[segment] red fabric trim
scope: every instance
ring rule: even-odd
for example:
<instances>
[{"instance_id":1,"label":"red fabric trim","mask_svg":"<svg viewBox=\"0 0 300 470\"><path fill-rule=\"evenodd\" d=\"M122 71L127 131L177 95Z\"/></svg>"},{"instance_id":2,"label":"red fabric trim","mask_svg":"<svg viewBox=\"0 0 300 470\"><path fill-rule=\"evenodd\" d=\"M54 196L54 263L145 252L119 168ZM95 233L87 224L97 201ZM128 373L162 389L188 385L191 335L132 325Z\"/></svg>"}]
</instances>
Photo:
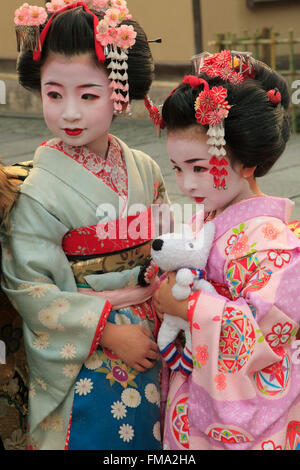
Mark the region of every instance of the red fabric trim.
<instances>
[{"instance_id":1,"label":"red fabric trim","mask_svg":"<svg viewBox=\"0 0 300 470\"><path fill-rule=\"evenodd\" d=\"M69 443L69 439L71 427L72 415L73 408L72 407L70 415L68 428L67 433L65 444L64 450L68 450Z\"/></svg>"},{"instance_id":2,"label":"red fabric trim","mask_svg":"<svg viewBox=\"0 0 300 470\"><path fill-rule=\"evenodd\" d=\"M190 324L190 328L192 332L192 326L194 313L197 302L200 295L202 291L200 290L195 292L194 292L189 296L188 309L188 320Z\"/></svg>"},{"instance_id":3,"label":"red fabric trim","mask_svg":"<svg viewBox=\"0 0 300 470\"><path fill-rule=\"evenodd\" d=\"M88 357L89 357L94 353L98 346L100 342L104 328L105 328L107 320L112 308L112 304L111 304L107 301L104 307L97 327L91 347Z\"/></svg>"},{"instance_id":4,"label":"red fabric trim","mask_svg":"<svg viewBox=\"0 0 300 470\"><path fill-rule=\"evenodd\" d=\"M62 242L62 247L66 255L93 255L111 253L127 249L138 246L151 240L154 235L154 224L152 212L152 208L150 207L145 211L141 212L140 214L126 217L113 221L109 221L104 224L97 224L92 226L79 228L71 230L64 235ZM143 222L141 230L135 230L134 222L139 220ZM146 238L136 237L142 230L142 235L146 235Z\"/></svg>"}]
</instances>

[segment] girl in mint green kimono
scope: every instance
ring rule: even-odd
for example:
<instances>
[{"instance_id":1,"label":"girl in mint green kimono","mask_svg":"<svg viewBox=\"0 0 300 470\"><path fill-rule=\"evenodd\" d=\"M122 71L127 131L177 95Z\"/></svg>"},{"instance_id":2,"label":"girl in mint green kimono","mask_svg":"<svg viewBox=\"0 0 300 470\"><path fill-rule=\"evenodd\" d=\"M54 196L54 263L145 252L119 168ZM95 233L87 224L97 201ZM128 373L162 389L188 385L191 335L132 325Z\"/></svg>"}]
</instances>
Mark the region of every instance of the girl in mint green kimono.
<instances>
[{"instance_id":1,"label":"girl in mint green kimono","mask_svg":"<svg viewBox=\"0 0 300 470\"><path fill-rule=\"evenodd\" d=\"M159 362L155 338L157 325L151 303L153 283L144 288L137 285L140 268L148 260L152 233L144 229L151 217L150 206L168 201L160 169L152 159L140 151L132 150L123 142L108 133L115 110L126 108L129 88L130 99L144 99L152 81L153 62L145 34L136 22L127 19L113 29L117 35L122 28L122 49L101 47L109 39L103 23L95 30L105 12L90 11L82 1L76 3L51 16L43 27L37 50L23 50L19 56L18 69L21 84L26 88L40 91L45 121L55 137L38 148L34 157L33 168L21 187L18 201L11 215L12 233L3 242L3 288L23 318L24 337L30 372L28 449L160 449ZM141 229L137 236L129 232L130 223ZM128 221L127 232L119 235L122 221ZM128 15L122 1L120 19ZM116 229L116 236L103 236L110 229ZM110 69L118 64L121 69L108 76ZM25 40L23 47L31 48Z\"/></svg>"}]
</instances>

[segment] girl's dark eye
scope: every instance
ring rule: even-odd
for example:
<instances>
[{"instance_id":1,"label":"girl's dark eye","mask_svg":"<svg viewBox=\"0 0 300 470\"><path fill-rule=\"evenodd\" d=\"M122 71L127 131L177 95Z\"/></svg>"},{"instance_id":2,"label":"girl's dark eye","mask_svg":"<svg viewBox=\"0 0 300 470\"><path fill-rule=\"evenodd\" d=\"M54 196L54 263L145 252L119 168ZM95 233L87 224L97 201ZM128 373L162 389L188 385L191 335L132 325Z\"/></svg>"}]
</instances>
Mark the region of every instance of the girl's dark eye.
<instances>
[{"instance_id":1,"label":"girl's dark eye","mask_svg":"<svg viewBox=\"0 0 300 470\"><path fill-rule=\"evenodd\" d=\"M175 172L181 172L181 169L179 167L175 166L173 166L173 170L175 170Z\"/></svg>"},{"instance_id":2,"label":"girl's dark eye","mask_svg":"<svg viewBox=\"0 0 300 470\"><path fill-rule=\"evenodd\" d=\"M99 96L87 93L82 95L82 99L87 100L94 100L99 99Z\"/></svg>"},{"instance_id":3,"label":"girl's dark eye","mask_svg":"<svg viewBox=\"0 0 300 470\"><path fill-rule=\"evenodd\" d=\"M49 92L48 91L47 96L53 99L60 99L61 97L61 96L58 92L52 91L54 92Z\"/></svg>"},{"instance_id":4,"label":"girl's dark eye","mask_svg":"<svg viewBox=\"0 0 300 470\"><path fill-rule=\"evenodd\" d=\"M202 172L207 170L208 169L200 166L195 166L194 168L194 172L199 173L197 172Z\"/></svg>"}]
</instances>

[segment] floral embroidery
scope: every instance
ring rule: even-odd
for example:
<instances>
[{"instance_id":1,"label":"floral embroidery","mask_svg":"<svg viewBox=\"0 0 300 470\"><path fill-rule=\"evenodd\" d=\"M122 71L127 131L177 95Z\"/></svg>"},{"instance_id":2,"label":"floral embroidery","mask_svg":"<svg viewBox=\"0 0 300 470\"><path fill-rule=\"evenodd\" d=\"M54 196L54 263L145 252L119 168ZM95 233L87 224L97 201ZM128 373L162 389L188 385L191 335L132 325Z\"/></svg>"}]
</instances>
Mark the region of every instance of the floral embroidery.
<instances>
[{"instance_id":1,"label":"floral embroidery","mask_svg":"<svg viewBox=\"0 0 300 470\"><path fill-rule=\"evenodd\" d=\"M120 145L116 139L109 135L110 146L106 160L100 157L96 154L92 152L86 147L77 147L71 146L63 142L56 138L52 139L44 144L44 145L61 151L82 165L96 176L101 179L112 189L122 197L126 197L128 193L128 184L126 164Z\"/></svg>"},{"instance_id":2,"label":"floral embroidery","mask_svg":"<svg viewBox=\"0 0 300 470\"><path fill-rule=\"evenodd\" d=\"M132 440L134 436L134 430L131 426L127 424L123 424L120 428L119 431L120 437L124 442L128 442Z\"/></svg>"},{"instance_id":3,"label":"floral embroidery","mask_svg":"<svg viewBox=\"0 0 300 470\"><path fill-rule=\"evenodd\" d=\"M271 240L275 240L278 236L280 232L272 223L267 223L262 229L262 233L264 234L264 238Z\"/></svg>"},{"instance_id":4,"label":"floral embroidery","mask_svg":"<svg viewBox=\"0 0 300 470\"><path fill-rule=\"evenodd\" d=\"M237 240L231 250L231 255L234 256L242 256L250 250L250 245L246 242L248 242L248 236L244 234Z\"/></svg>"},{"instance_id":5,"label":"floral embroidery","mask_svg":"<svg viewBox=\"0 0 300 470\"><path fill-rule=\"evenodd\" d=\"M94 370L102 366L103 362L100 356L97 351L93 353L84 364L86 368L90 370Z\"/></svg>"},{"instance_id":6,"label":"floral embroidery","mask_svg":"<svg viewBox=\"0 0 300 470\"><path fill-rule=\"evenodd\" d=\"M209 356L207 344L202 346L197 346L196 349L196 357L195 355L196 361L198 361L199 362L201 366L205 366L208 360Z\"/></svg>"},{"instance_id":7,"label":"floral embroidery","mask_svg":"<svg viewBox=\"0 0 300 470\"><path fill-rule=\"evenodd\" d=\"M80 396L82 395L86 395L91 392L91 391L93 388L93 383L90 378L86 378L84 379L80 379L80 381L76 382L75 389L75 393L79 394Z\"/></svg>"},{"instance_id":8,"label":"floral embroidery","mask_svg":"<svg viewBox=\"0 0 300 470\"><path fill-rule=\"evenodd\" d=\"M19 429L13 431L11 435L3 441L4 446L5 450L26 450L26 434L21 431L23 430L19 428Z\"/></svg>"},{"instance_id":9,"label":"floral embroidery","mask_svg":"<svg viewBox=\"0 0 300 470\"><path fill-rule=\"evenodd\" d=\"M39 286L31 286L28 290L28 295L33 297L34 298L39 298L44 297L48 289L46 286L42 285L43 286L37 285Z\"/></svg>"},{"instance_id":10,"label":"floral embroidery","mask_svg":"<svg viewBox=\"0 0 300 470\"><path fill-rule=\"evenodd\" d=\"M279 323L273 326L272 331L272 333L269 333L266 337L266 339L272 348L276 348L281 345L287 343L293 335L292 334L292 324L287 322L283 325Z\"/></svg>"},{"instance_id":11,"label":"floral embroidery","mask_svg":"<svg viewBox=\"0 0 300 470\"><path fill-rule=\"evenodd\" d=\"M58 328L58 313L53 311L54 310L46 309L42 309L38 314L39 320L42 324L48 328L53 330Z\"/></svg>"},{"instance_id":12,"label":"floral embroidery","mask_svg":"<svg viewBox=\"0 0 300 470\"><path fill-rule=\"evenodd\" d=\"M61 432L63 429L63 421L62 416L57 413L55 413L55 414L47 416L42 422L39 426L43 431L54 430L52 431Z\"/></svg>"},{"instance_id":13,"label":"floral embroidery","mask_svg":"<svg viewBox=\"0 0 300 470\"><path fill-rule=\"evenodd\" d=\"M41 378L37 378L35 379L37 384L45 391L47 390L47 386L44 380L40 379Z\"/></svg>"},{"instance_id":14,"label":"floral embroidery","mask_svg":"<svg viewBox=\"0 0 300 470\"><path fill-rule=\"evenodd\" d=\"M73 359L76 355L76 346L72 344L65 344L61 350L59 355L65 359Z\"/></svg>"},{"instance_id":15,"label":"floral embroidery","mask_svg":"<svg viewBox=\"0 0 300 470\"><path fill-rule=\"evenodd\" d=\"M80 322L83 326L91 328L93 328L98 325L99 319L99 315L98 315L94 312L88 312L82 316L80 320Z\"/></svg>"},{"instance_id":16,"label":"floral embroidery","mask_svg":"<svg viewBox=\"0 0 300 470\"><path fill-rule=\"evenodd\" d=\"M49 333L40 332L36 332L37 336L38 335L33 341L33 343L32 343L35 348L41 350L46 349L49 347L49 343L50 335Z\"/></svg>"},{"instance_id":17,"label":"floral embroidery","mask_svg":"<svg viewBox=\"0 0 300 470\"><path fill-rule=\"evenodd\" d=\"M145 395L146 399L151 403L156 404L158 404L159 406L160 400L159 392L155 384L150 383L146 385L145 390Z\"/></svg>"},{"instance_id":18,"label":"floral embroidery","mask_svg":"<svg viewBox=\"0 0 300 470\"><path fill-rule=\"evenodd\" d=\"M135 408L139 406L141 402L141 396L138 390L131 388L127 388L122 392L121 396L122 402L127 406L131 408Z\"/></svg>"},{"instance_id":19,"label":"floral embroidery","mask_svg":"<svg viewBox=\"0 0 300 470\"><path fill-rule=\"evenodd\" d=\"M287 251L283 250L270 250L268 253L268 257L270 261L273 261L275 266L279 268L282 268L284 265L284 263L289 263L291 259L291 253Z\"/></svg>"},{"instance_id":20,"label":"floral embroidery","mask_svg":"<svg viewBox=\"0 0 300 470\"><path fill-rule=\"evenodd\" d=\"M111 412L113 416L113 418L118 419L116 420L122 419L127 416L127 411L126 407L122 402L118 401L115 401L111 407Z\"/></svg>"},{"instance_id":21,"label":"floral embroidery","mask_svg":"<svg viewBox=\"0 0 300 470\"><path fill-rule=\"evenodd\" d=\"M158 420L154 425L153 428L153 434L156 440L160 442L161 440L160 423Z\"/></svg>"},{"instance_id":22,"label":"floral embroidery","mask_svg":"<svg viewBox=\"0 0 300 470\"><path fill-rule=\"evenodd\" d=\"M216 384L216 388L220 391L225 389L227 385L226 382L226 376L224 374L220 373L221 374L217 374L214 378L214 380Z\"/></svg>"},{"instance_id":23,"label":"floral embroidery","mask_svg":"<svg viewBox=\"0 0 300 470\"><path fill-rule=\"evenodd\" d=\"M231 254L235 256L241 256L251 254L258 251L252 248L256 245L256 242L250 245L248 243L248 236L244 233L247 229L244 223L241 223L239 227L232 228L233 233L227 241L227 245L225 249L225 254L227 255Z\"/></svg>"},{"instance_id":24,"label":"floral embroidery","mask_svg":"<svg viewBox=\"0 0 300 470\"><path fill-rule=\"evenodd\" d=\"M63 367L63 374L68 377L71 378L73 378L77 376L81 368L81 365L77 364L68 364Z\"/></svg>"},{"instance_id":25,"label":"floral embroidery","mask_svg":"<svg viewBox=\"0 0 300 470\"><path fill-rule=\"evenodd\" d=\"M127 388L128 384L129 386L137 388L137 384L133 380L139 373L132 368L131 368L121 361L110 360L106 360L105 366L95 370L97 372L106 373L106 377L110 382L111 387L115 382L120 383L123 388Z\"/></svg>"},{"instance_id":26,"label":"floral embroidery","mask_svg":"<svg viewBox=\"0 0 300 470\"><path fill-rule=\"evenodd\" d=\"M274 442L270 440L271 441L266 441L262 443L261 448L264 450L282 450L282 447L280 445L276 447Z\"/></svg>"}]
</instances>

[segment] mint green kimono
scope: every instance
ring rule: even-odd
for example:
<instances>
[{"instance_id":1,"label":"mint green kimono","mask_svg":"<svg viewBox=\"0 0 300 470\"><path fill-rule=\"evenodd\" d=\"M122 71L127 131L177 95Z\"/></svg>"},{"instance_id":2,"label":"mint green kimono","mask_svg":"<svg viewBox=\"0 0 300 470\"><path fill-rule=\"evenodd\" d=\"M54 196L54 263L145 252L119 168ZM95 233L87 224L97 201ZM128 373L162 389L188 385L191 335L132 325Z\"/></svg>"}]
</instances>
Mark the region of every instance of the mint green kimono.
<instances>
[{"instance_id":1,"label":"mint green kimono","mask_svg":"<svg viewBox=\"0 0 300 470\"><path fill-rule=\"evenodd\" d=\"M112 306L103 298L85 295L78 292L72 268L62 248L62 238L72 229L94 225L100 222L96 212L100 203L108 203L115 207L117 219L120 215L120 197L100 179L61 151L45 146L40 146L35 153L33 168L20 189L20 195L11 215L12 228L11 235L3 240L3 289L23 319L24 338L30 372L29 407L29 449L64 449L66 441L73 401L76 379L82 366L93 357ZM128 181L127 209L136 202L148 207L159 200L156 188L160 188L161 201L166 200L162 176L158 165L143 152L129 149L127 145L119 141L126 161ZM147 324L153 331L153 325Z\"/></svg>"}]
</instances>

